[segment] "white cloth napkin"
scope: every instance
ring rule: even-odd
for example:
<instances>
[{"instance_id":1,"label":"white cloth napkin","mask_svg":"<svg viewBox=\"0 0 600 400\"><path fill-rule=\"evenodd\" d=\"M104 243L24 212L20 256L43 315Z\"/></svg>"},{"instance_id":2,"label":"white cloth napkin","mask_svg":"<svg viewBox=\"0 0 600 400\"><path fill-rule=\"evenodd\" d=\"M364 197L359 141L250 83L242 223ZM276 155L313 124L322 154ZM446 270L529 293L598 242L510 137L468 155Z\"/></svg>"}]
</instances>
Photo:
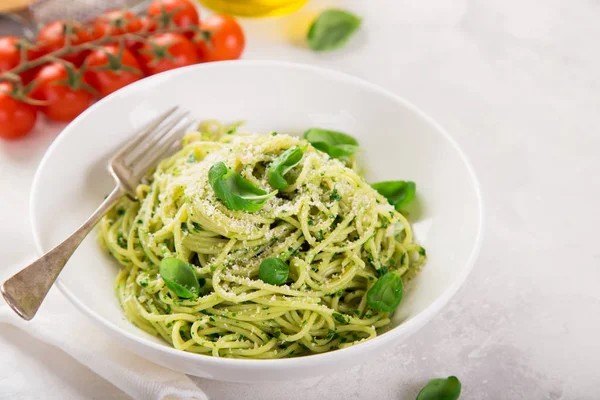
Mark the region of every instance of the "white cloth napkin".
<instances>
[{"instance_id":1,"label":"white cloth napkin","mask_svg":"<svg viewBox=\"0 0 600 400\"><path fill-rule=\"evenodd\" d=\"M187 399L208 400L207 395L194 384L185 374L171 370L150 362L130 352L102 331L77 310L60 292L57 288L53 288L35 318L28 322L20 319L9 307L0 296L0 324L9 324L28 333L38 339L63 350L75 359L116 386L134 399L147 400Z\"/></svg>"}]
</instances>

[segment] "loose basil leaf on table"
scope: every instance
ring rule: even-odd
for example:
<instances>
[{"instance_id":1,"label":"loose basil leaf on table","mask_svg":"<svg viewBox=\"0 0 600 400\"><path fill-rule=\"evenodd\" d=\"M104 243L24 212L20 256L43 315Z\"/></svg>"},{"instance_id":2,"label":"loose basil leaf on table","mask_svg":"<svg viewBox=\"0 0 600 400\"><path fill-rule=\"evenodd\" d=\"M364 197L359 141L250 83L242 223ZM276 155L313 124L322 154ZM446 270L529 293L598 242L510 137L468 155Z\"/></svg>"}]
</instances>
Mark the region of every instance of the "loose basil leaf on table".
<instances>
[{"instance_id":1,"label":"loose basil leaf on table","mask_svg":"<svg viewBox=\"0 0 600 400\"><path fill-rule=\"evenodd\" d=\"M289 267L287 263L278 258L272 257L264 260L261 264L259 270L259 278L266 283L274 285L279 285L284 284L287 280L289 273Z\"/></svg>"},{"instance_id":2,"label":"loose basil leaf on table","mask_svg":"<svg viewBox=\"0 0 600 400\"><path fill-rule=\"evenodd\" d=\"M456 400L460 397L461 389L461 383L455 376L451 376L447 378L432 379L428 383L420 392L415 400Z\"/></svg>"},{"instance_id":3,"label":"loose basil leaf on table","mask_svg":"<svg viewBox=\"0 0 600 400\"><path fill-rule=\"evenodd\" d=\"M213 189L217 197L231 210L238 210L250 212L254 212L260 210L268 199L276 194L277 190L269 193L255 186L244 178L238 173L228 168L222 161L213 165L209 171L209 183Z\"/></svg>"},{"instance_id":4,"label":"loose basil leaf on table","mask_svg":"<svg viewBox=\"0 0 600 400\"><path fill-rule=\"evenodd\" d=\"M317 128L312 128L305 131L304 138L315 148L322 151L335 158L350 156L359 150L359 146L358 141L351 136L341 132Z\"/></svg>"},{"instance_id":5,"label":"loose basil leaf on table","mask_svg":"<svg viewBox=\"0 0 600 400\"><path fill-rule=\"evenodd\" d=\"M385 181L377 183L371 185L375 190L388 199L389 203L393 205L398 212L404 206L410 203L414 199L416 192L416 184L411 181Z\"/></svg>"},{"instance_id":6,"label":"loose basil leaf on table","mask_svg":"<svg viewBox=\"0 0 600 400\"><path fill-rule=\"evenodd\" d=\"M392 271L393 272L388 272L381 276L369 290L367 294L367 300L369 307L386 312L393 312L397 307L401 301L403 293L403 284L402 279L399 273Z\"/></svg>"},{"instance_id":7,"label":"loose basil leaf on table","mask_svg":"<svg viewBox=\"0 0 600 400\"><path fill-rule=\"evenodd\" d=\"M307 37L308 43L311 49L315 51L331 51L343 47L357 29L360 27L361 19L352 13L342 10L336 9L332 9L322 12L311 25L308 32Z\"/></svg>"},{"instance_id":8,"label":"loose basil leaf on table","mask_svg":"<svg viewBox=\"0 0 600 400\"><path fill-rule=\"evenodd\" d=\"M197 298L200 291L200 286L193 267L188 263L176 258L165 258L161 260L159 268L159 273L166 286L179 297L184 299Z\"/></svg>"},{"instance_id":9,"label":"loose basil leaf on table","mask_svg":"<svg viewBox=\"0 0 600 400\"><path fill-rule=\"evenodd\" d=\"M303 156L303 151L300 147L295 146L282 153L279 157L275 159L269 167L267 173L269 184L275 188L281 190L286 188L291 182L284 177L290 170L300 162Z\"/></svg>"}]
</instances>

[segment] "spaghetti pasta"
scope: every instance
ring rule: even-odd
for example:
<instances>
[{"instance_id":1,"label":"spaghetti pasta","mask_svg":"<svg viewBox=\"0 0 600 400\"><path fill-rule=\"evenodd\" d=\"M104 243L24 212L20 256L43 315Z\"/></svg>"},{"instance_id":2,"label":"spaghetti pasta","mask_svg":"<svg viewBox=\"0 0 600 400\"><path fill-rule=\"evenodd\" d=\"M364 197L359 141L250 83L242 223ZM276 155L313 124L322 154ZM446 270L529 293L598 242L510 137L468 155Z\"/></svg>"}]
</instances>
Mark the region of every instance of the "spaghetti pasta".
<instances>
[{"instance_id":1,"label":"spaghetti pasta","mask_svg":"<svg viewBox=\"0 0 600 400\"><path fill-rule=\"evenodd\" d=\"M125 198L101 221L100 241L122 266L116 282L116 293L127 318L144 331L159 336L179 350L222 357L263 359L290 357L330 351L373 338L390 323L389 313L369 307L367 292L386 271L397 271L404 281L411 278L425 261L425 252L414 240L409 222L358 174L353 157L335 159L312 146L304 139L287 135L238 133L234 129L212 121L201 125L200 131L187 134L183 140L183 148L160 163L147 183L137 187L137 201ZM209 169L219 161L264 192L273 192L266 171L278 156L295 146L303 149L302 159L287 172L290 184L265 200L262 208L254 212L230 209L216 195L208 179ZM200 292L197 297L182 298L168 288L158 271L161 261L169 256L191 264L199 281ZM273 256L289 264L289 276L285 284L271 285L258 277L262 261Z\"/></svg>"}]
</instances>

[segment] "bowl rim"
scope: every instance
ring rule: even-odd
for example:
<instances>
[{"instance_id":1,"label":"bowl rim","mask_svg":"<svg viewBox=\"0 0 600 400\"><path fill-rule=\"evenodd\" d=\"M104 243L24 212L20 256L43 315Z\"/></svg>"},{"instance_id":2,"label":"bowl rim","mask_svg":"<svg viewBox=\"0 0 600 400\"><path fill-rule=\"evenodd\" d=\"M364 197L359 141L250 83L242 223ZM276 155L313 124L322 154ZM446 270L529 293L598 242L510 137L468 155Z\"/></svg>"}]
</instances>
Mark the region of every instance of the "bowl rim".
<instances>
[{"instance_id":1,"label":"bowl rim","mask_svg":"<svg viewBox=\"0 0 600 400\"><path fill-rule=\"evenodd\" d=\"M299 63L269 60L235 60L193 65L168 71L151 76L120 89L116 93L121 94L137 90L155 79L163 80L169 75L176 75L195 69L203 71L222 68L273 67L306 71L359 86L388 98L408 109L435 129L458 153L466 168L475 192L479 209L479 223L477 235L464 269L442 293L424 310L400 325L370 340L345 348L327 352L305 356L279 359L242 359L215 357L178 350L165 343L157 343L122 329L112 322L97 314L77 298L68 288L59 276L56 283L59 289L79 311L114 333L159 352L164 352L176 357L184 358L189 362L203 363L220 367L268 369L272 367L305 367L321 363L334 363L352 355L390 343L404 331L413 332L424 325L445 306L461 287L472 270L481 248L484 229L484 205L479 181L467 156L454 139L444 128L422 110L402 97L386 89L357 77L331 69ZM39 194L39 181L48 161L65 140L75 132L78 122L84 119L100 105L112 100L114 93L95 103L65 127L47 149L34 174L29 202L30 223L38 256L45 253L37 227L38 223L35 211Z\"/></svg>"}]
</instances>

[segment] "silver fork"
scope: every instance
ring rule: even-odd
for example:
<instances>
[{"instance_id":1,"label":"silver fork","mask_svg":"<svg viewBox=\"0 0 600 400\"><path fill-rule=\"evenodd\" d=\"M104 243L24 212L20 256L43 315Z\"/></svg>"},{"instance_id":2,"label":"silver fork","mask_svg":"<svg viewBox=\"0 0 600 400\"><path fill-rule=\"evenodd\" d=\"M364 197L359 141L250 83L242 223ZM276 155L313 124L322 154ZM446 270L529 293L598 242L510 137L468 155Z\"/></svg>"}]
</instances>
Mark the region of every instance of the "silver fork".
<instances>
[{"instance_id":1,"label":"silver fork","mask_svg":"<svg viewBox=\"0 0 600 400\"><path fill-rule=\"evenodd\" d=\"M108 168L116 182L116 186L95 211L82 225L65 240L28 266L4 282L0 290L7 303L19 316L26 320L32 320L48 292L67 262L80 244L98 222L111 208L115 203L125 195L135 199L135 188L147 174L175 144L176 140L180 138L181 134L190 124L187 113L175 107L164 114L142 131L129 142L110 160Z\"/></svg>"}]
</instances>

